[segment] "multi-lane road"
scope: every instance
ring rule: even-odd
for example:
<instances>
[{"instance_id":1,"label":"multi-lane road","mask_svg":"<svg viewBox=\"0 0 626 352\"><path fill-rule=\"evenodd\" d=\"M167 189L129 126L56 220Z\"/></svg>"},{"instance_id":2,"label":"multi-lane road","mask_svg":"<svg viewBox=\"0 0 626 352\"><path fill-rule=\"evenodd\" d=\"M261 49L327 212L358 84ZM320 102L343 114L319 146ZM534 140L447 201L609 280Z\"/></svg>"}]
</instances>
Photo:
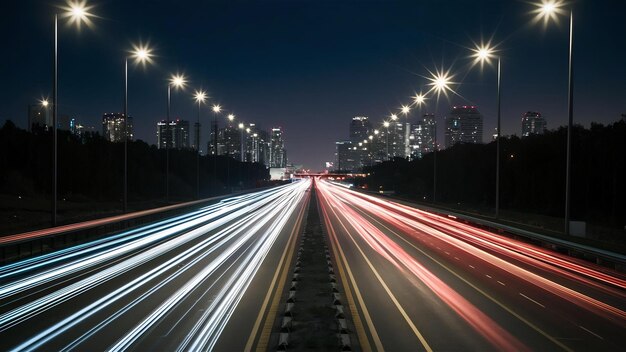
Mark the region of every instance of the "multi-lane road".
<instances>
[{"instance_id":1,"label":"multi-lane road","mask_svg":"<svg viewBox=\"0 0 626 352\"><path fill-rule=\"evenodd\" d=\"M464 224L458 221L350 190L326 181L317 181L321 210L347 293L351 298L359 338L364 346L377 350L400 351L431 350L622 350L626 341L626 282L622 276L593 265Z\"/></svg>"},{"instance_id":2,"label":"multi-lane road","mask_svg":"<svg viewBox=\"0 0 626 352\"><path fill-rule=\"evenodd\" d=\"M411 351L426 350L622 350L626 339L626 278L622 274L459 222L455 218L445 217L352 190L320 179L299 181L292 184L235 197L173 217L65 249L0 267L0 350L210 350L233 351L273 349L271 334L278 314L307 205L318 206L345 296L346 312L353 322L354 334L363 350ZM318 204L309 204L310 187L316 187Z\"/></svg>"},{"instance_id":3,"label":"multi-lane road","mask_svg":"<svg viewBox=\"0 0 626 352\"><path fill-rule=\"evenodd\" d=\"M0 350L153 350L242 350L253 347L260 342L254 339L264 332L263 320L275 293L279 291L281 275L288 269L289 259L294 250L296 237L309 196L310 180L304 180L284 186L232 198L171 218L63 250L0 267Z\"/></svg>"}]
</instances>

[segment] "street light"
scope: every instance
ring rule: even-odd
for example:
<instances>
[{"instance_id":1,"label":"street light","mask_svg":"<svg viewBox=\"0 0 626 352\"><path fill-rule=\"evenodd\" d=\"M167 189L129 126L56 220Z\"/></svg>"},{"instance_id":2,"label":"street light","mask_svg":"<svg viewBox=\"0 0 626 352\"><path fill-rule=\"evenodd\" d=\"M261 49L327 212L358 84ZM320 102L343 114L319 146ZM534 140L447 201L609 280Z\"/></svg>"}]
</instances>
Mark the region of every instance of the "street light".
<instances>
[{"instance_id":1,"label":"street light","mask_svg":"<svg viewBox=\"0 0 626 352\"><path fill-rule=\"evenodd\" d=\"M222 109L221 105L217 104L212 105L212 110L214 114L213 129L213 138L212 142L213 146L212 151L214 163L213 172L213 189L217 188L217 166L218 144L218 122L217 118Z\"/></svg>"},{"instance_id":2,"label":"street light","mask_svg":"<svg viewBox=\"0 0 626 352\"><path fill-rule=\"evenodd\" d=\"M240 143L240 147L241 151L240 152L240 156L241 162L244 162L244 135L245 127L244 123L239 123L238 126L241 131Z\"/></svg>"},{"instance_id":3,"label":"street light","mask_svg":"<svg viewBox=\"0 0 626 352\"><path fill-rule=\"evenodd\" d=\"M217 150L218 144L217 140L218 128L218 124L217 117L219 113L220 113L222 108L219 104L216 104L212 106L212 110L214 114L213 133L214 133L213 138L213 149L212 153L217 156Z\"/></svg>"},{"instance_id":4,"label":"street light","mask_svg":"<svg viewBox=\"0 0 626 352\"><path fill-rule=\"evenodd\" d=\"M196 146L196 179L196 199L199 199L200 183L199 168L200 170L200 152L199 148L200 144L200 125L201 105L205 103L207 99L207 93L203 90L196 90L194 95L194 99L198 105L198 110L196 126L195 132Z\"/></svg>"},{"instance_id":5,"label":"street light","mask_svg":"<svg viewBox=\"0 0 626 352\"><path fill-rule=\"evenodd\" d=\"M570 235L570 203L571 181L571 144L573 124L573 102L574 98L573 93L573 25L573 9L569 10L569 42L568 65L568 122L567 135L566 158L565 203L565 214L564 218L565 222L564 231L565 235ZM536 13L534 23L543 19L544 27L552 20L558 22L558 16L567 14L567 11L563 8L564 2L560 0L542 0L542 2L534 4L537 8L531 12Z\"/></svg>"},{"instance_id":6,"label":"street light","mask_svg":"<svg viewBox=\"0 0 626 352\"><path fill-rule=\"evenodd\" d=\"M55 13L54 18L53 55L53 68L52 111L53 139L53 146L52 150L53 156L52 185L53 191L52 190L51 218L52 226L56 226L57 222L57 200L58 186L57 182L58 168L57 125L58 99L58 21L59 13ZM69 25L75 25L79 31L83 22L89 27L93 26L90 18L95 16L88 11L93 7L86 5L86 1L79 2L75 1L67 1L65 6L58 7L64 11L60 13L62 18L68 18Z\"/></svg>"},{"instance_id":7,"label":"street light","mask_svg":"<svg viewBox=\"0 0 626 352\"><path fill-rule=\"evenodd\" d=\"M389 147L388 149L389 129L390 124L388 121L384 121L383 124L383 125L386 129L386 135L385 133L386 141L386 160L389 160ZM392 117L393 119L393 114ZM397 119L397 116L396 117Z\"/></svg>"},{"instance_id":8,"label":"street light","mask_svg":"<svg viewBox=\"0 0 626 352\"><path fill-rule=\"evenodd\" d=\"M173 142L173 137L170 128L171 97L171 88L173 87L176 89L183 89L187 83L186 77L182 74L172 74L167 86L167 105L166 128L166 139L165 143L166 149L166 201L169 201L169 152L170 146Z\"/></svg>"},{"instance_id":9,"label":"street light","mask_svg":"<svg viewBox=\"0 0 626 352\"><path fill-rule=\"evenodd\" d=\"M404 149L405 157L409 159L410 161L410 144L409 146L410 138L409 140L410 134L410 124L408 119L408 115L411 109L408 105L402 105L400 111L401 109L401 113L405 116L405 121L404 142Z\"/></svg>"},{"instance_id":10,"label":"street light","mask_svg":"<svg viewBox=\"0 0 626 352\"><path fill-rule=\"evenodd\" d=\"M451 86L458 83L451 81L454 75L450 73L450 69L447 70L436 68L434 72L429 70L430 77L424 77L431 82L427 84L431 87L426 94L433 92L437 94L437 103L442 93L447 97L449 92L458 95ZM437 143L437 125L435 120L434 146L433 153L433 204L436 200L436 191L437 169L436 158L438 146Z\"/></svg>"},{"instance_id":11,"label":"street light","mask_svg":"<svg viewBox=\"0 0 626 352\"><path fill-rule=\"evenodd\" d=\"M497 122L496 145L496 171L495 194L495 219L499 218L500 196L500 148L501 126L501 57L495 55L496 49L488 44L483 44L479 45L475 44L475 47L471 49L474 60L473 65L480 63L482 69L485 63L490 64L493 57L497 58Z\"/></svg>"},{"instance_id":12,"label":"street light","mask_svg":"<svg viewBox=\"0 0 626 352\"><path fill-rule=\"evenodd\" d=\"M128 201L128 59L129 57L134 60L134 64L137 65L141 64L145 66L148 63L152 63L152 50L146 45L141 44L137 45L133 45L133 50L129 51L130 55L126 55L124 59L124 109L123 113L124 119L124 168L123 191L123 212L126 213L128 209L127 205Z\"/></svg>"}]
</instances>

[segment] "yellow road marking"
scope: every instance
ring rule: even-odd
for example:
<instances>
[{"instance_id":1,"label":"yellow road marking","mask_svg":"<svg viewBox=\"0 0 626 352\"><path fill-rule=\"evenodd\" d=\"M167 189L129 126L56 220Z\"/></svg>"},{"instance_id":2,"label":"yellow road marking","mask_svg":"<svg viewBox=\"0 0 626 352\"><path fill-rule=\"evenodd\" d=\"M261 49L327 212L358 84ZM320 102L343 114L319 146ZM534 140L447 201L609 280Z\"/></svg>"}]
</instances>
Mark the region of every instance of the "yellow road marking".
<instances>
[{"instance_id":1,"label":"yellow road marking","mask_svg":"<svg viewBox=\"0 0 626 352\"><path fill-rule=\"evenodd\" d=\"M385 351L375 328L368 310L364 302L351 270L348 264L343 251L338 242L335 231L330 221L327 216L326 212L324 212L325 221L330 235L331 231L333 235L331 245L333 252L338 259L337 264L338 269L344 288L345 294L348 300L349 309L350 309L357 334L362 350L367 352L372 351L371 346L353 298L351 289L346 278L346 274L344 270L344 264L351 283L353 287L368 327L378 351Z\"/></svg>"},{"instance_id":2,"label":"yellow road marking","mask_svg":"<svg viewBox=\"0 0 626 352\"><path fill-rule=\"evenodd\" d=\"M293 254L295 252L296 240L294 235L300 228L303 217L304 211L308 207L304 206L301 209L287 244L283 252L275 273L260 310L252 330L245 347L244 351L248 352L251 351L258 331L266 311L268 303L271 297L273 292L276 292L266 318L256 350L259 351L266 351L270 336L272 327L277 313L279 301L281 297L286 278ZM279 274L282 269L282 274L275 291L274 290ZM310 198L309 196L304 204L307 204Z\"/></svg>"}]
</instances>

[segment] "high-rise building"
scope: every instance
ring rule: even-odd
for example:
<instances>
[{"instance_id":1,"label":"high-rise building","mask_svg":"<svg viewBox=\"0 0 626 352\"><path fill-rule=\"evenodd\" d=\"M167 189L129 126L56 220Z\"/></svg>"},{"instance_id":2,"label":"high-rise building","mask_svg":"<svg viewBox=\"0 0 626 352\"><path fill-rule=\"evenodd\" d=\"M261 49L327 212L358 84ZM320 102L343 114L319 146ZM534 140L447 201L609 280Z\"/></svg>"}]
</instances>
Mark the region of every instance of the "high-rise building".
<instances>
[{"instance_id":1,"label":"high-rise building","mask_svg":"<svg viewBox=\"0 0 626 352\"><path fill-rule=\"evenodd\" d=\"M198 151L201 155L203 151L201 150L200 138L201 124L197 122L195 122L193 126L194 126L194 136L192 145L192 149Z\"/></svg>"},{"instance_id":2,"label":"high-rise building","mask_svg":"<svg viewBox=\"0 0 626 352\"><path fill-rule=\"evenodd\" d=\"M405 146L406 140L406 124L402 122L395 122L391 122L388 128L385 132L389 131L388 132L387 140L386 140L388 152L388 158L392 159L396 157L402 158L406 158L406 150Z\"/></svg>"},{"instance_id":3,"label":"high-rise building","mask_svg":"<svg viewBox=\"0 0 626 352\"><path fill-rule=\"evenodd\" d=\"M218 136L218 155L224 155L229 156L237 160L240 160L241 146L241 133L240 129L236 126L231 124L219 129Z\"/></svg>"},{"instance_id":4,"label":"high-rise building","mask_svg":"<svg viewBox=\"0 0 626 352\"><path fill-rule=\"evenodd\" d=\"M522 115L522 137L526 137L530 135L537 134L544 134L546 127L546 120L542 117L541 113L537 112L528 111Z\"/></svg>"},{"instance_id":5,"label":"high-rise building","mask_svg":"<svg viewBox=\"0 0 626 352\"><path fill-rule=\"evenodd\" d=\"M337 171L350 172L357 171L361 169L360 156L360 152L357 148L352 141L346 140L348 141L340 141L336 142L336 161L335 166Z\"/></svg>"},{"instance_id":6,"label":"high-rise building","mask_svg":"<svg viewBox=\"0 0 626 352\"><path fill-rule=\"evenodd\" d=\"M157 123L157 147L160 149L168 147L172 149L185 149L190 148L190 130L189 121L178 119L169 122L169 129L167 122L163 120Z\"/></svg>"},{"instance_id":7,"label":"high-rise building","mask_svg":"<svg viewBox=\"0 0 626 352\"><path fill-rule=\"evenodd\" d=\"M28 105L28 131L33 132L40 130L48 130L48 128L52 126L52 118L50 113L50 109L48 105L37 104L35 105Z\"/></svg>"},{"instance_id":8,"label":"high-rise building","mask_svg":"<svg viewBox=\"0 0 626 352\"><path fill-rule=\"evenodd\" d=\"M356 159L358 163L358 169L371 164L370 150L363 144L367 144L367 140L373 129L368 117L362 116L357 116L352 118L349 128L349 140L352 142L353 148L356 147Z\"/></svg>"},{"instance_id":9,"label":"high-rise building","mask_svg":"<svg viewBox=\"0 0 626 352\"><path fill-rule=\"evenodd\" d=\"M431 113L427 113L423 115L423 119L422 152L423 154L433 152L436 148L435 144L436 142L437 124L435 114Z\"/></svg>"},{"instance_id":10,"label":"high-rise building","mask_svg":"<svg viewBox=\"0 0 626 352\"><path fill-rule=\"evenodd\" d=\"M354 143L362 142L363 140L367 139L369 134L372 129L372 127L368 117L362 116L358 116L352 118L350 125L350 140Z\"/></svg>"},{"instance_id":11,"label":"high-rise building","mask_svg":"<svg viewBox=\"0 0 626 352\"><path fill-rule=\"evenodd\" d=\"M475 144L482 143L483 133L483 118L476 106L454 106L448 117L445 120L446 127L445 134L445 141L446 149L458 143L473 143Z\"/></svg>"},{"instance_id":12,"label":"high-rise building","mask_svg":"<svg viewBox=\"0 0 626 352\"><path fill-rule=\"evenodd\" d=\"M279 126L276 128L272 128L271 132L270 149L270 154L269 166L276 168L282 168L286 167L287 163L282 130Z\"/></svg>"},{"instance_id":13,"label":"high-rise building","mask_svg":"<svg viewBox=\"0 0 626 352\"><path fill-rule=\"evenodd\" d=\"M387 159L387 154L386 141L387 135L385 130L380 130L374 129L371 134L370 133L371 138L368 137L368 154L369 160L368 166L373 164L380 163Z\"/></svg>"},{"instance_id":14,"label":"high-rise building","mask_svg":"<svg viewBox=\"0 0 626 352\"><path fill-rule=\"evenodd\" d=\"M124 142L124 131L125 121L123 113L104 113L102 120L102 129L103 135L105 139L111 142ZM133 129L132 118L130 115L128 118L128 139L133 141Z\"/></svg>"}]
</instances>

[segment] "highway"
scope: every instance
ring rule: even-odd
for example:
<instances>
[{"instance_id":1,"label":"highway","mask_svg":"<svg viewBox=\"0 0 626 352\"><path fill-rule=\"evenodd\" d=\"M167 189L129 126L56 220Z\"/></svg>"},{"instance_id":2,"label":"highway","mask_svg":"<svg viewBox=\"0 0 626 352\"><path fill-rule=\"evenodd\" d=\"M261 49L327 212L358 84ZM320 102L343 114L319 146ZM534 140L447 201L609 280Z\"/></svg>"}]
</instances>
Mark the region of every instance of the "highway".
<instances>
[{"instance_id":1,"label":"highway","mask_svg":"<svg viewBox=\"0 0 626 352\"><path fill-rule=\"evenodd\" d=\"M350 305L358 336L364 349L393 351L452 350L501 351L505 350L576 351L623 350L626 339L626 278L617 272L465 224L455 219L441 216L353 190L319 179L315 182L322 216Z\"/></svg>"},{"instance_id":2,"label":"highway","mask_svg":"<svg viewBox=\"0 0 626 352\"><path fill-rule=\"evenodd\" d=\"M190 212L55 252L31 258L0 267L0 350L26 351L31 350L63 351L68 350L221 350L228 351L249 349L259 343L257 338L263 331L270 298L281 290L280 277L288 268L309 196L310 180L302 180L287 185L226 199L211 205L197 208Z\"/></svg>"}]
</instances>

